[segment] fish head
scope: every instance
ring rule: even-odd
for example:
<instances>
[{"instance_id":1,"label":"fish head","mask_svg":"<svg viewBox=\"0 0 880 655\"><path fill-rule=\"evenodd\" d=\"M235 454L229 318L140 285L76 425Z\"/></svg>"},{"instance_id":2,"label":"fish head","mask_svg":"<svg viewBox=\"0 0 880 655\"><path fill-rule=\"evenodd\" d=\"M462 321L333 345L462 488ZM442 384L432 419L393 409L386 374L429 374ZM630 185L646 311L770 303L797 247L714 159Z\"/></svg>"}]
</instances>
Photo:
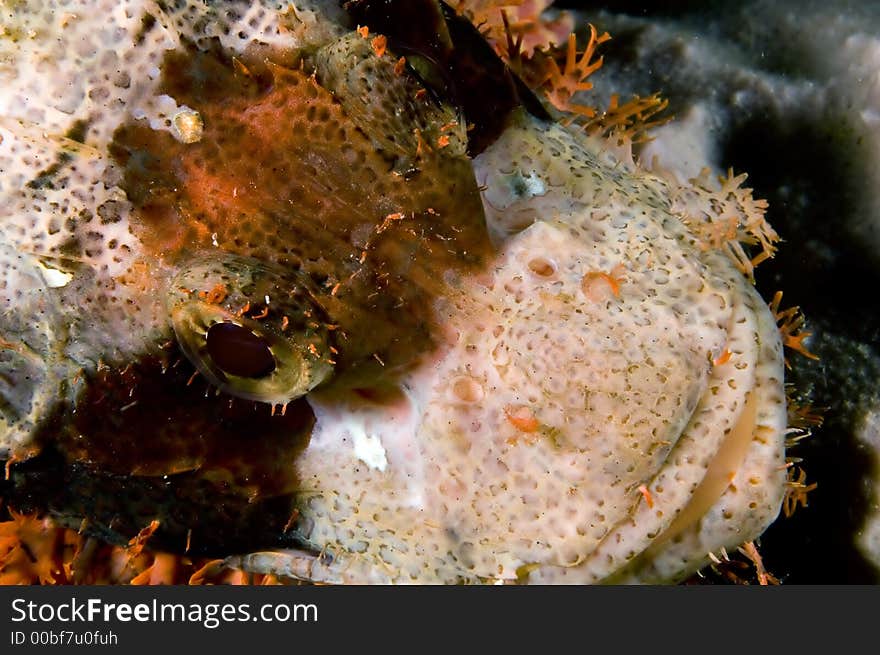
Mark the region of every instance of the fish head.
<instances>
[{"instance_id":1,"label":"fish head","mask_svg":"<svg viewBox=\"0 0 880 655\"><path fill-rule=\"evenodd\" d=\"M354 28L333 2L174 4L105 2L96 10L64 14L27 2L15 17L28 40L2 96L0 290L0 446L9 461L14 501L47 506L59 520L121 543L158 518L157 547L228 556L227 565L321 582L580 582L678 579L704 562L707 553L757 536L779 511L784 481L784 403L779 335L768 310L725 252L705 247L713 197L646 171L609 151L608 143L518 109L499 116L493 140L474 150L467 123L381 35Z\"/></svg>"}]
</instances>

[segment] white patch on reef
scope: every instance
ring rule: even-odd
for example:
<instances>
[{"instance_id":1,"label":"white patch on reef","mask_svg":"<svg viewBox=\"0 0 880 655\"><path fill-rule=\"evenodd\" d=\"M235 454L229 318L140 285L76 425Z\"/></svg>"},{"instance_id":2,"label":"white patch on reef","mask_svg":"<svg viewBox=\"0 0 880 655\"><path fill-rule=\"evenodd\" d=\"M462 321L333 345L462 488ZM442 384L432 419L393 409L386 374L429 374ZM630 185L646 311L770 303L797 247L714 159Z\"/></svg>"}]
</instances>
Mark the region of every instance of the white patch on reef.
<instances>
[{"instance_id":1,"label":"white patch on reef","mask_svg":"<svg viewBox=\"0 0 880 655\"><path fill-rule=\"evenodd\" d=\"M52 288L60 288L66 286L73 278L73 274L56 269L48 267L39 262L37 265L41 275L45 282L47 287Z\"/></svg>"},{"instance_id":2,"label":"white patch on reef","mask_svg":"<svg viewBox=\"0 0 880 655\"><path fill-rule=\"evenodd\" d=\"M385 450L378 434L367 434L364 430L356 429L361 426L352 426L355 428L351 433L352 439L354 443L354 451L356 456L362 461L371 467L384 472L387 466L387 459Z\"/></svg>"}]
</instances>

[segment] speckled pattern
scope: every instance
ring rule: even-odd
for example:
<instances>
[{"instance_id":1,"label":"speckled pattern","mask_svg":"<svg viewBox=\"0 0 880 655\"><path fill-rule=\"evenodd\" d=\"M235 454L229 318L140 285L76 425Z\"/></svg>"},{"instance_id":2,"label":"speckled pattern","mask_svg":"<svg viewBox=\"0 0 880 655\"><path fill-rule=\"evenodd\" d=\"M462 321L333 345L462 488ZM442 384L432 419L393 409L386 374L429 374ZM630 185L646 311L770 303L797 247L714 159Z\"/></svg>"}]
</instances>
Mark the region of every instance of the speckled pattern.
<instances>
[{"instance_id":1,"label":"speckled pattern","mask_svg":"<svg viewBox=\"0 0 880 655\"><path fill-rule=\"evenodd\" d=\"M2 277L0 328L4 400L0 447L22 457L48 404L75 402L82 381L106 362L118 366L156 350L173 335L162 290L179 279L180 253L191 246L288 265L285 225L247 222L279 197L306 216L294 195L261 198L252 212L210 223L228 188L220 183L187 196L189 230L174 248L139 215L145 208L124 192L123 170L108 153L116 129L127 121L180 143L181 152L235 140L211 131L221 115L159 92L160 66L187 41L198 51L219 46L234 63L257 52L286 64L307 51L316 70L284 72L320 109L344 127L295 153L308 163L313 154L368 142L392 164L376 183L388 190L350 210L386 214L394 225L409 209L429 226L453 216L468 228L468 195L479 186L493 251L479 266L454 266L470 256L453 236L439 232L451 256L433 245L434 267L413 265L385 290L396 295L404 280L443 291L407 299L434 329L428 348L375 390L329 385L306 396L316 421L307 446L288 462L299 484L290 525L303 550L275 550L230 557L229 564L321 582L674 582L706 563L708 554L756 538L779 512L784 485L785 406L780 339L772 316L738 267L737 254L706 247L705 228L731 217L718 215L710 194L638 167L627 154L571 129L515 113L499 140L473 161L472 187L459 183L465 148L466 122L446 105L412 103L417 84L395 70L393 52L378 58L371 42L342 28L335 2L165 3L23 3L4 17L3 58L26 64L0 69L0 194ZM358 273L358 240L352 236L350 254L331 267L327 311L345 300L345 272ZM356 190L379 169L363 163L381 156L367 151L350 165ZM370 315L354 313L344 331L371 333ZM407 180L416 159L433 184ZM234 98L222 111L263 111ZM258 128L277 120L278 101ZM194 133L193 111L209 118ZM386 352L377 345L372 352L381 367ZM732 194L734 210L749 196Z\"/></svg>"}]
</instances>

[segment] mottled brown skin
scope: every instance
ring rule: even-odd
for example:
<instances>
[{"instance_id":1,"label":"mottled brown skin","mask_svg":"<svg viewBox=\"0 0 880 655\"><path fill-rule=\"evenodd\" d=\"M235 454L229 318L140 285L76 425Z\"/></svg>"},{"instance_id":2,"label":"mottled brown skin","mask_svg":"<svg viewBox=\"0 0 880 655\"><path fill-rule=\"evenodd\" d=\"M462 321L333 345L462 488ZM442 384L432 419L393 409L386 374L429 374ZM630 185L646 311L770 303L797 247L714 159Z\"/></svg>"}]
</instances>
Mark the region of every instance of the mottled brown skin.
<instances>
[{"instance_id":1,"label":"mottled brown skin","mask_svg":"<svg viewBox=\"0 0 880 655\"><path fill-rule=\"evenodd\" d=\"M320 305L338 329L336 374L358 370L358 382L407 366L432 345L431 299L444 291L446 278L475 270L490 251L478 191L467 159L446 157L428 145L416 159L417 175L395 173L395 154L376 150L369 136L350 121L335 98L305 71L257 62L242 65L226 60L222 52L177 52L167 57L165 92L199 111L206 127L202 139L196 144L180 144L170 135L136 122L119 128L112 151L125 170L125 189L138 208L136 223L139 238L160 257L174 265L199 252L222 251L301 271L313 281Z\"/></svg>"}]
</instances>

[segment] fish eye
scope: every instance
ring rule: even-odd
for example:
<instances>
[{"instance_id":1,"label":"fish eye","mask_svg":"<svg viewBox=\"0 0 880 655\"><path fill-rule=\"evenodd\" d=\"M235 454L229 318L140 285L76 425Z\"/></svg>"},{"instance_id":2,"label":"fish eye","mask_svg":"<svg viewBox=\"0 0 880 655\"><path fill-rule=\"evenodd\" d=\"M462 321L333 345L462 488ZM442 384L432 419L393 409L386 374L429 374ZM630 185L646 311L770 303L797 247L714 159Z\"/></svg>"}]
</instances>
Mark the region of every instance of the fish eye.
<instances>
[{"instance_id":1,"label":"fish eye","mask_svg":"<svg viewBox=\"0 0 880 655\"><path fill-rule=\"evenodd\" d=\"M212 325L208 330L206 336L207 352L219 368L228 374L246 378L257 379L266 377L276 369L276 361L266 340L243 327L230 322L220 322Z\"/></svg>"},{"instance_id":2,"label":"fish eye","mask_svg":"<svg viewBox=\"0 0 880 655\"><path fill-rule=\"evenodd\" d=\"M167 297L169 314L174 332L183 353L204 377L219 389L236 397L274 404L285 404L305 394L331 377L333 372L332 347L330 329L322 308L311 291L309 281L296 271L283 270L253 259L220 253L201 257L183 264L169 286Z\"/></svg>"}]
</instances>

